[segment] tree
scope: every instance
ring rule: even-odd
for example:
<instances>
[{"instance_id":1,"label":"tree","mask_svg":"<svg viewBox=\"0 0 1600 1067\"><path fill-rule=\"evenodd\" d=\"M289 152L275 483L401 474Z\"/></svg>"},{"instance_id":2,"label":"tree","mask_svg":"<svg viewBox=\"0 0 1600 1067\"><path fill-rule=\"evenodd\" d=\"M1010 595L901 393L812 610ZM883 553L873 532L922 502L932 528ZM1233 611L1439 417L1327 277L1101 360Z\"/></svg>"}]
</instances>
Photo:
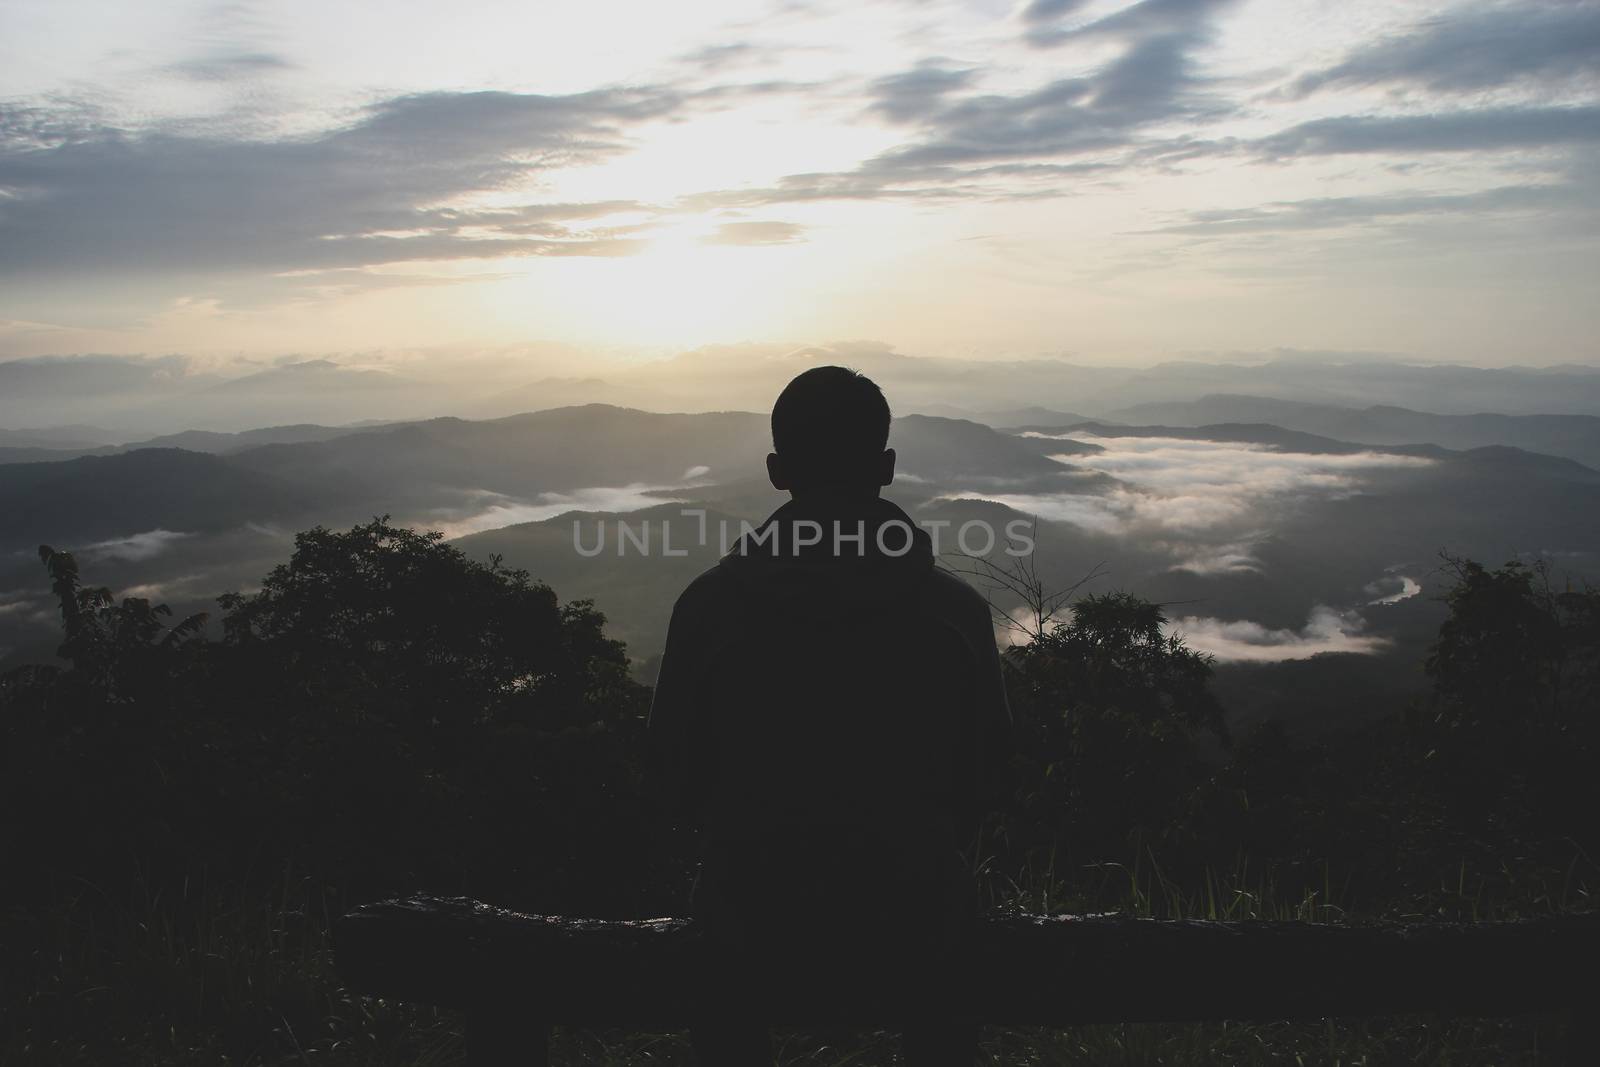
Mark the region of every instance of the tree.
<instances>
[{"instance_id":1,"label":"tree","mask_svg":"<svg viewBox=\"0 0 1600 1067\"><path fill-rule=\"evenodd\" d=\"M258 592L222 596L224 645L238 659L275 677L294 677L297 688L321 710L357 718L376 714L438 744L479 722L517 723L545 731L592 723L596 713L614 710L608 696L637 697L626 677L625 647L603 635L604 618L588 600L561 605L550 587L532 582L527 572L503 568L498 558L481 565L443 541L441 535L393 527L383 518L341 533L319 527L297 535L293 557L266 576Z\"/></svg>"},{"instance_id":2,"label":"tree","mask_svg":"<svg viewBox=\"0 0 1600 1067\"><path fill-rule=\"evenodd\" d=\"M64 638L57 655L73 665L80 681L91 681L104 689L103 695L112 698L123 695L129 672L161 671L163 658L200 633L209 616L198 612L170 626L164 621L173 615L167 605L153 605L145 598L128 597L118 603L106 587L83 587L75 557L42 544L37 551L50 577L62 619Z\"/></svg>"},{"instance_id":3,"label":"tree","mask_svg":"<svg viewBox=\"0 0 1600 1067\"><path fill-rule=\"evenodd\" d=\"M1160 606L1123 592L1087 596L1071 605L1069 621L1010 651L1006 658L1014 672L1011 690L1026 774L1011 832L1033 845L1064 841L1087 858L1121 857L1130 834L1160 835L1181 814L1185 801L1206 774L1200 746L1206 738L1223 745L1229 739L1222 708L1210 690L1211 658L1188 648L1180 637L1163 633L1165 619Z\"/></svg>"},{"instance_id":4,"label":"tree","mask_svg":"<svg viewBox=\"0 0 1600 1067\"><path fill-rule=\"evenodd\" d=\"M278 822L317 847L345 879L387 888L402 883L529 901L541 893L593 889L608 877L619 890L639 880L619 868L643 831L636 751L647 692L628 677L625 647L603 635L604 617L586 600L561 605L553 592L521 571L471 560L435 533L417 533L377 519L342 533L318 527L297 536L292 558L265 577L258 592L220 597L225 613L217 664L232 678L255 721L272 724L273 744L259 769L293 805Z\"/></svg>"},{"instance_id":5,"label":"tree","mask_svg":"<svg viewBox=\"0 0 1600 1067\"><path fill-rule=\"evenodd\" d=\"M1445 568L1455 579L1444 600L1450 610L1424 666L1434 685L1430 700L1411 717L1412 736L1427 779L1442 790L1454 809L1474 819L1492 810L1498 817L1521 818L1591 836L1592 812L1600 797L1594 786L1593 769L1600 723L1600 589L1555 585L1546 563L1512 561L1494 570L1467 559L1445 556Z\"/></svg>"},{"instance_id":6,"label":"tree","mask_svg":"<svg viewBox=\"0 0 1600 1067\"><path fill-rule=\"evenodd\" d=\"M115 599L109 589L83 585L74 556L45 546L38 548L61 612L63 639L57 653L66 665L28 665L0 678L0 807L9 814L0 824L0 852L18 870L71 870L99 876L113 855L124 860L130 848L150 858L176 851L169 828L188 800L180 783L205 730L192 716L191 672L205 645L199 639L207 616L198 613L170 625L171 610L142 598ZM41 880L18 880L19 888L45 891Z\"/></svg>"},{"instance_id":7,"label":"tree","mask_svg":"<svg viewBox=\"0 0 1600 1067\"><path fill-rule=\"evenodd\" d=\"M297 537L294 554L250 593L223 596L222 640L202 641L203 616L168 625L168 609L83 586L70 555L41 551L62 608L64 666L27 667L0 679L4 806L31 815L6 821L5 852L14 864L89 880L108 891L137 871L161 885L199 875L222 882L279 877L286 863L355 892L374 895L423 887L554 907L581 895L603 907L629 907L620 897L637 892L644 816L635 755L648 692L628 678L625 648L604 636L604 618L587 602L566 603L521 571L475 562L434 534L415 533L379 519L345 532L313 529Z\"/></svg>"}]
</instances>

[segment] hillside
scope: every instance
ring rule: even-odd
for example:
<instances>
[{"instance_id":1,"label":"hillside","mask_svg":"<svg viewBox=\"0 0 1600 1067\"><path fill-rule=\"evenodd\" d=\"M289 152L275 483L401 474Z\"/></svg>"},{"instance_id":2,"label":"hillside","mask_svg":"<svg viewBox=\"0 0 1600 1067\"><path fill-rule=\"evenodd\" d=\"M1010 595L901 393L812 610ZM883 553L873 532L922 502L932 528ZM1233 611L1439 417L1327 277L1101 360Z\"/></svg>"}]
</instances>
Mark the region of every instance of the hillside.
<instances>
[{"instance_id":1,"label":"hillside","mask_svg":"<svg viewBox=\"0 0 1600 1067\"><path fill-rule=\"evenodd\" d=\"M316 513L317 496L300 487L263 473L247 470L214 456L175 449L145 449L115 455L83 457L59 462L13 464L0 467L0 547L28 550L44 541L62 548L159 529L189 532L220 531L252 522L302 520Z\"/></svg>"},{"instance_id":2,"label":"hillside","mask_svg":"<svg viewBox=\"0 0 1600 1067\"><path fill-rule=\"evenodd\" d=\"M160 436L123 446L125 450L144 448L179 448L191 451L226 454L269 444L285 444L324 441L356 432L361 432L361 428L324 426L313 423L266 427L236 432L201 430L188 430Z\"/></svg>"},{"instance_id":3,"label":"hillside","mask_svg":"<svg viewBox=\"0 0 1600 1067\"><path fill-rule=\"evenodd\" d=\"M243 450L232 457L243 466L302 484L316 485L340 494L352 507L409 508L428 502L439 504L450 494L481 492L525 498L595 486L674 485L696 477L730 477L759 460L768 448L765 417L737 412L690 415L655 414L601 405L586 405L476 422L449 417L399 425L317 442L271 445Z\"/></svg>"}]
</instances>

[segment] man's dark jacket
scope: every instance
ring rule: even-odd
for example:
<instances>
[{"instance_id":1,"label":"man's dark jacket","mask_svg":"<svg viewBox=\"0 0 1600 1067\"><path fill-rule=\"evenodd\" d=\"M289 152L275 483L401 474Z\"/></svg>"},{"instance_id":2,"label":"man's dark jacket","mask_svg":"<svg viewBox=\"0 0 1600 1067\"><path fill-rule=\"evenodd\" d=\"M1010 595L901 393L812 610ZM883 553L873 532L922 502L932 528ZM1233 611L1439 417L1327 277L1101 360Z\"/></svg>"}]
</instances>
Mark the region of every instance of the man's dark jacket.
<instances>
[{"instance_id":1,"label":"man's dark jacket","mask_svg":"<svg viewBox=\"0 0 1600 1067\"><path fill-rule=\"evenodd\" d=\"M679 818L704 831L705 861L695 898L695 913L731 942L756 950L788 940L801 949L829 930L853 942L921 938L930 949L971 910L972 881L959 856L1002 780L1009 755L1010 719L988 605L961 579L936 567L928 536L890 501L864 502L790 502L687 588L674 607L649 724L657 793Z\"/></svg>"}]
</instances>

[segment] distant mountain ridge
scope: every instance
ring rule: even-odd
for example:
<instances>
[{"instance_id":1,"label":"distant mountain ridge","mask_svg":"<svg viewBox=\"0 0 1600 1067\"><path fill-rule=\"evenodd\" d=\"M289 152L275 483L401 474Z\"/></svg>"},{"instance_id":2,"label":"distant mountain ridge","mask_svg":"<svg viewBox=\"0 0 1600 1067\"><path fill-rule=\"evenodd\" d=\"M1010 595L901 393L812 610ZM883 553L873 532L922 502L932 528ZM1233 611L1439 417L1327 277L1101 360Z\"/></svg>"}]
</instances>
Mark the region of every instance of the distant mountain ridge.
<instances>
[{"instance_id":1,"label":"distant mountain ridge","mask_svg":"<svg viewBox=\"0 0 1600 1067\"><path fill-rule=\"evenodd\" d=\"M962 416L997 426L1061 421L1060 416L1122 420L1121 411L1143 405L1182 403L1210 395L1248 396L1305 404L1361 408L1378 396L1397 408L1453 415L1498 412L1508 415L1600 415L1600 368L1578 366L1489 368L1340 357L1338 353L1283 353L1263 361L1171 360L1152 366L1099 365L1056 358L992 360L912 356L876 342L844 342L826 345L754 344L711 346L648 362L602 361L564 378L532 359L523 376L516 361L485 362L464 354L456 366L444 355L431 362L312 358L229 375L204 362L180 357L46 357L0 361L0 426L37 425L42 417L57 422L118 426L121 442L140 435L167 434L179 427L231 433L251 426L409 420L449 414L477 417L598 402L662 411L764 410L794 373L832 362L858 368L882 384L896 411ZM1267 413L1214 413L1197 421L1281 421ZM1132 421L1171 423L1190 421L1150 412Z\"/></svg>"},{"instance_id":2,"label":"distant mountain ridge","mask_svg":"<svg viewBox=\"0 0 1600 1067\"><path fill-rule=\"evenodd\" d=\"M1011 429L1028 426L1045 425L1055 426L1094 421L1100 421L1083 414L1037 406L987 411L973 411L953 405L934 404L925 406L917 413L973 421L998 429Z\"/></svg>"},{"instance_id":3,"label":"distant mountain ridge","mask_svg":"<svg viewBox=\"0 0 1600 1067\"><path fill-rule=\"evenodd\" d=\"M1345 407L1239 394L1211 394L1195 400L1139 404L1112 412L1118 420L1133 423L1157 423L1175 426L1198 426L1229 422L1266 423L1354 443L1384 445L1431 443L1456 450L1503 444L1570 459L1600 469L1600 416L1584 414L1540 414L1510 415L1487 412L1454 415L1429 413L1391 405L1374 405L1362 408Z\"/></svg>"},{"instance_id":4,"label":"distant mountain ridge","mask_svg":"<svg viewBox=\"0 0 1600 1067\"><path fill-rule=\"evenodd\" d=\"M38 445L0 446L0 465L16 463L62 461L90 455L108 455L146 449L175 449L219 455L224 455L267 444L308 442L328 440L349 434L370 431L375 427L330 426L302 424L266 427L236 432L209 431L191 429L119 445Z\"/></svg>"},{"instance_id":5,"label":"distant mountain ridge","mask_svg":"<svg viewBox=\"0 0 1600 1067\"><path fill-rule=\"evenodd\" d=\"M338 427L309 424L297 424L230 432L199 430L187 430L125 445L123 451L144 448L175 448L215 454L226 454L264 445L323 441L359 432L369 432L370 428Z\"/></svg>"}]
</instances>

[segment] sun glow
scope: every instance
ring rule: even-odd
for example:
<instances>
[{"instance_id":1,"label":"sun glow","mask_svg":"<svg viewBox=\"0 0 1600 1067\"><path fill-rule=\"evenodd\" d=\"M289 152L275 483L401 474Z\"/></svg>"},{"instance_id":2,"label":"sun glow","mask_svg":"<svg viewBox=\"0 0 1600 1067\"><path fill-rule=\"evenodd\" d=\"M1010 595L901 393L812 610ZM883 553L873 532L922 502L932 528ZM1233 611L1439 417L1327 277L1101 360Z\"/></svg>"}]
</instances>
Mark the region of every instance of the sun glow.
<instances>
[{"instance_id":1,"label":"sun glow","mask_svg":"<svg viewBox=\"0 0 1600 1067\"><path fill-rule=\"evenodd\" d=\"M525 269L496 285L491 312L510 321L521 317L529 328L554 321L573 335L602 335L618 343L680 346L759 335L784 316L785 305L795 297L788 280L813 253L803 244L738 245L715 243L720 223L707 216L654 229L635 254L615 257L541 257L525 262Z\"/></svg>"}]
</instances>

